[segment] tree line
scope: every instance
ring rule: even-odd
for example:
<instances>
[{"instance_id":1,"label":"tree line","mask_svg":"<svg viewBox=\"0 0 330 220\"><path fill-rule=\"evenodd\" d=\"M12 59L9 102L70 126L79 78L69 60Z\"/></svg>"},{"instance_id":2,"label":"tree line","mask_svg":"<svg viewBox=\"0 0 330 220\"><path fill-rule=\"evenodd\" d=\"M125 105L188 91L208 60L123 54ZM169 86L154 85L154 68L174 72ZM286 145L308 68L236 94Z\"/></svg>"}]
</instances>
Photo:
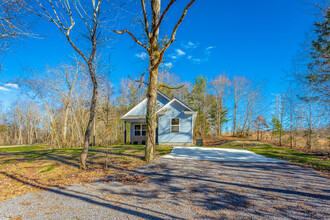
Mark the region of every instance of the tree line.
<instances>
[{"instance_id":1,"label":"tree line","mask_svg":"<svg viewBox=\"0 0 330 220\"><path fill-rule=\"evenodd\" d=\"M312 40L304 50L291 75L292 81L282 93L274 96L272 104L267 101L271 97L265 97L265 83L240 76L230 76L222 74L210 79L201 75L192 82L181 82L179 77L165 69L161 69L165 52L175 40L176 33L195 0L190 0L178 15L170 32L160 28L168 19L167 15L169 10L173 10L176 0L168 0L164 6L160 0L133 2L128 1L92 0L47 1L29 0L6 0L1 3L0 20L0 43L5 50L0 51L2 57L17 39L34 36L30 33L28 16L43 19L53 24L75 52L75 58L63 64L50 68L44 73L29 72L27 78L17 81L26 96L10 106L9 110L1 112L1 144L46 143L53 147L62 147L83 146L80 160L82 168L86 168L86 160L90 143L94 141L91 137L96 136L96 143L106 145L123 143L123 124L120 117L145 97L148 97L147 112L147 136L145 158L148 162L153 159L155 143L155 131L157 126L156 113L156 96L158 89L170 97L177 97L198 112L194 137L220 136L225 133L235 136L254 137L260 139L269 138L278 140L279 145L286 144L289 136L289 144L292 148L302 141L309 150L314 146L320 131L325 131L322 137L326 137L329 126L329 70L329 7L325 6L321 7L321 19L315 23ZM148 68L136 79L122 79L121 83L111 81L111 73L110 64L103 61L102 54L119 34L128 36L148 54L149 62ZM118 23L122 22L123 27L127 19L133 22L132 30L118 28ZM131 11L136 11L136 5L140 10L136 13L125 13Z\"/></svg>"},{"instance_id":2,"label":"tree line","mask_svg":"<svg viewBox=\"0 0 330 220\"><path fill-rule=\"evenodd\" d=\"M291 85L280 94L273 94L271 104L265 95L265 83L258 81L253 81L243 76L236 76L230 77L225 74L220 74L211 79L200 75L192 82L182 82L179 76L163 68L159 73L159 84L169 85L158 89L170 98L178 98L198 112L194 129L194 138L218 138L224 135L252 138L259 140L270 141L280 145L286 145L292 148L303 147L314 149L327 146L327 137L329 130L329 119L326 104L321 100L314 97L315 93L311 88L303 90L296 86ZM26 97L10 105L9 111L1 112L1 145L44 143L56 148L82 146L83 142L84 131L88 125L90 100L92 85L88 78L88 73L77 61L70 64L62 64L47 70L43 75L37 75L21 82L20 86ZM99 88L98 101L96 106L95 117L91 132L96 137L95 144L104 145L123 144L124 138L124 124L119 118L144 99L147 93L147 86L128 78L123 78L118 86L110 83L110 77L105 74L98 75ZM178 89L171 89L171 87L180 85ZM93 143L92 139L89 144Z\"/></svg>"}]
</instances>

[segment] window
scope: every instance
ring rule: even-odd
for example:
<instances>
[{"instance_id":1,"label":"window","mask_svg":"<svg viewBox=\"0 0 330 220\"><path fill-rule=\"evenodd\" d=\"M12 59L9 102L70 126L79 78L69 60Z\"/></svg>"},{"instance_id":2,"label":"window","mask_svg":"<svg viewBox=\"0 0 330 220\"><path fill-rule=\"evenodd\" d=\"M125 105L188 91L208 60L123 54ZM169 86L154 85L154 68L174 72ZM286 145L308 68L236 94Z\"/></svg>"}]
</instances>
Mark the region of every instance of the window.
<instances>
[{"instance_id":1,"label":"window","mask_svg":"<svg viewBox=\"0 0 330 220\"><path fill-rule=\"evenodd\" d=\"M134 136L146 136L146 134L147 126L145 125L134 125Z\"/></svg>"},{"instance_id":2,"label":"window","mask_svg":"<svg viewBox=\"0 0 330 220\"><path fill-rule=\"evenodd\" d=\"M172 118L171 121L171 132L174 133L178 133L180 129L180 122L179 118Z\"/></svg>"},{"instance_id":3,"label":"window","mask_svg":"<svg viewBox=\"0 0 330 220\"><path fill-rule=\"evenodd\" d=\"M142 125L142 136L146 136L147 125L146 127L146 125Z\"/></svg>"},{"instance_id":4,"label":"window","mask_svg":"<svg viewBox=\"0 0 330 220\"><path fill-rule=\"evenodd\" d=\"M134 135L137 136L141 136L141 125L135 125L134 128Z\"/></svg>"}]
</instances>

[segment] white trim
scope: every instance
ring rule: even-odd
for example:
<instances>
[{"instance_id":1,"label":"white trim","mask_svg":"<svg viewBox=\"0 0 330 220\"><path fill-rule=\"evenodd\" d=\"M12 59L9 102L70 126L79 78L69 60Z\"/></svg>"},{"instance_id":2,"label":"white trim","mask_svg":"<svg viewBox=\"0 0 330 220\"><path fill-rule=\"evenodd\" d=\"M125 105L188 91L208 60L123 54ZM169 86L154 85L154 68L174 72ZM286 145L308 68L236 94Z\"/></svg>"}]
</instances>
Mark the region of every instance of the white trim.
<instances>
[{"instance_id":1,"label":"white trim","mask_svg":"<svg viewBox=\"0 0 330 220\"><path fill-rule=\"evenodd\" d=\"M194 115L195 113L196 112L188 111L184 111L184 114L189 115Z\"/></svg>"},{"instance_id":2,"label":"white trim","mask_svg":"<svg viewBox=\"0 0 330 220\"><path fill-rule=\"evenodd\" d=\"M180 132L181 128L180 130L181 125L180 127L181 121L181 119L177 117L173 118L170 118L170 133L180 133ZM172 119L179 119L179 125L173 125L174 126L178 126L179 127L179 131L177 132L172 132L172 123Z\"/></svg>"},{"instance_id":3,"label":"white trim","mask_svg":"<svg viewBox=\"0 0 330 220\"><path fill-rule=\"evenodd\" d=\"M174 99L180 103L182 105L188 109L193 112L196 112L192 109L187 105L179 100L175 98Z\"/></svg>"},{"instance_id":4,"label":"white trim","mask_svg":"<svg viewBox=\"0 0 330 220\"><path fill-rule=\"evenodd\" d=\"M144 99L144 100L139 103L139 104L134 107L128 112L123 116L122 115L121 119L125 119L125 115L126 116L135 109L139 106L146 101L147 101L147 98Z\"/></svg>"},{"instance_id":5,"label":"white trim","mask_svg":"<svg viewBox=\"0 0 330 220\"><path fill-rule=\"evenodd\" d=\"M122 115L121 119L125 119L126 116L130 114L130 112L131 112L135 109L139 107L141 105L149 99L145 98L144 100L139 103L139 104L134 107L123 116ZM163 97L169 101L171 101L171 99L159 91L157 89L157 94L159 94ZM135 118L139 118L141 117L137 117ZM145 117L144 115L143 117Z\"/></svg>"},{"instance_id":6,"label":"white trim","mask_svg":"<svg viewBox=\"0 0 330 220\"><path fill-rule=\"evenodd\" d=\"M157 89L157 93L158 93L162 96L169 101L171 101L171 99L164 94L158 90Z\"/></svg>"},{"instance_id":7,"label":"white trim","mask_svg":"<svg viewBox=\"0 0 330 220\"><path fill-rule=\"evenodd\" d=\"M175 98L173 99L158 110L156 113L158 113L166 107L168 106L175 101L176 101L183 106L193 112L195 112L195 111L185 104L179 100Z\"/></svg>"},{"instance_id":8,"label":"white trim","mask_svg":"<svg viewBox=\"0 0 330 220\"><path fill-rule=\"evenodd\" d=\"M134 135L132 136L147 136L142 134L143 128L142 130L143 125L147 126L146 125L145 123L140 124L138 123L134 123L133 132ZM138 131L140 131L140 135L135 135L135 130L136 132L135 127L136 126L139 125L140 126L140 130ZM147 128L145 131L147 132Z\"/></svg>"}]
</instances>

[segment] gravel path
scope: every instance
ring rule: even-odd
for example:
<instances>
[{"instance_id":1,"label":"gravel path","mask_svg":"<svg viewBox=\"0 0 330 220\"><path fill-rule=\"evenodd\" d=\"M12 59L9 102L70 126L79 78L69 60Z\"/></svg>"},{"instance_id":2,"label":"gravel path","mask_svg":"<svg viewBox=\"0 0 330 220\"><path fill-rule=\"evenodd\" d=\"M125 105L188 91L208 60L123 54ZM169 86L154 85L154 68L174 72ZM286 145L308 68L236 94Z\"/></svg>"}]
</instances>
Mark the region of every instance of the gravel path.
<instances>
[{"instance_id":1,"label":"gravel path","mask_svg":"<svg viewBox=\"0 0 330 220\"><path fill-rule=\"evenodd\" d=\"M134 173L147 176L146 180L139 184L128 185L118 182L100 182L84 185L73 185L62 188L53 188L36 193L30 193L23 196L10 199L0 203L0 219L13 218L34 219L137 219L141 218L156 219L261 219L325 219L330 217L330 180L319 175L315 171L287 163L258 163L224 162L175 159L160 158Z\"/></svg>"}]
</instances>

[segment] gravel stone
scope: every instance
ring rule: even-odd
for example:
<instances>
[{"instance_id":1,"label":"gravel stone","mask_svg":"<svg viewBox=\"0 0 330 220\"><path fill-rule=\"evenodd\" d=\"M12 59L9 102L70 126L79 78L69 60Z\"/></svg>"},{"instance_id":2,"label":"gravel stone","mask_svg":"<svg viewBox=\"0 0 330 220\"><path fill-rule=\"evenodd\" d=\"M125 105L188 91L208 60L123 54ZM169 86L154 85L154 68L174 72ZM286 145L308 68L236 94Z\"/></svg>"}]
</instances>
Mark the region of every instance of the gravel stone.
<instances>
[{"instance_id":1,"label":"gravel stone","mask_svg":"<svg viewBox=\"0 0 330 220\"><path fill-rule=\"evenodd\" d=\"M329 179L320 175L313 170L288 163L261 163L205 161L178 159L159 158L153 162L127 175L146 175L146 180L141 183L127 185L123 183L114 182L116 177L112 176L106 181L100 181L90 184L76 184L64 187L56 187L43 191L28 194L6 200L0 203L0 219L14 218L31 219L329 219L330 213L330 184Z\"/></svg>"}]
</instances>

